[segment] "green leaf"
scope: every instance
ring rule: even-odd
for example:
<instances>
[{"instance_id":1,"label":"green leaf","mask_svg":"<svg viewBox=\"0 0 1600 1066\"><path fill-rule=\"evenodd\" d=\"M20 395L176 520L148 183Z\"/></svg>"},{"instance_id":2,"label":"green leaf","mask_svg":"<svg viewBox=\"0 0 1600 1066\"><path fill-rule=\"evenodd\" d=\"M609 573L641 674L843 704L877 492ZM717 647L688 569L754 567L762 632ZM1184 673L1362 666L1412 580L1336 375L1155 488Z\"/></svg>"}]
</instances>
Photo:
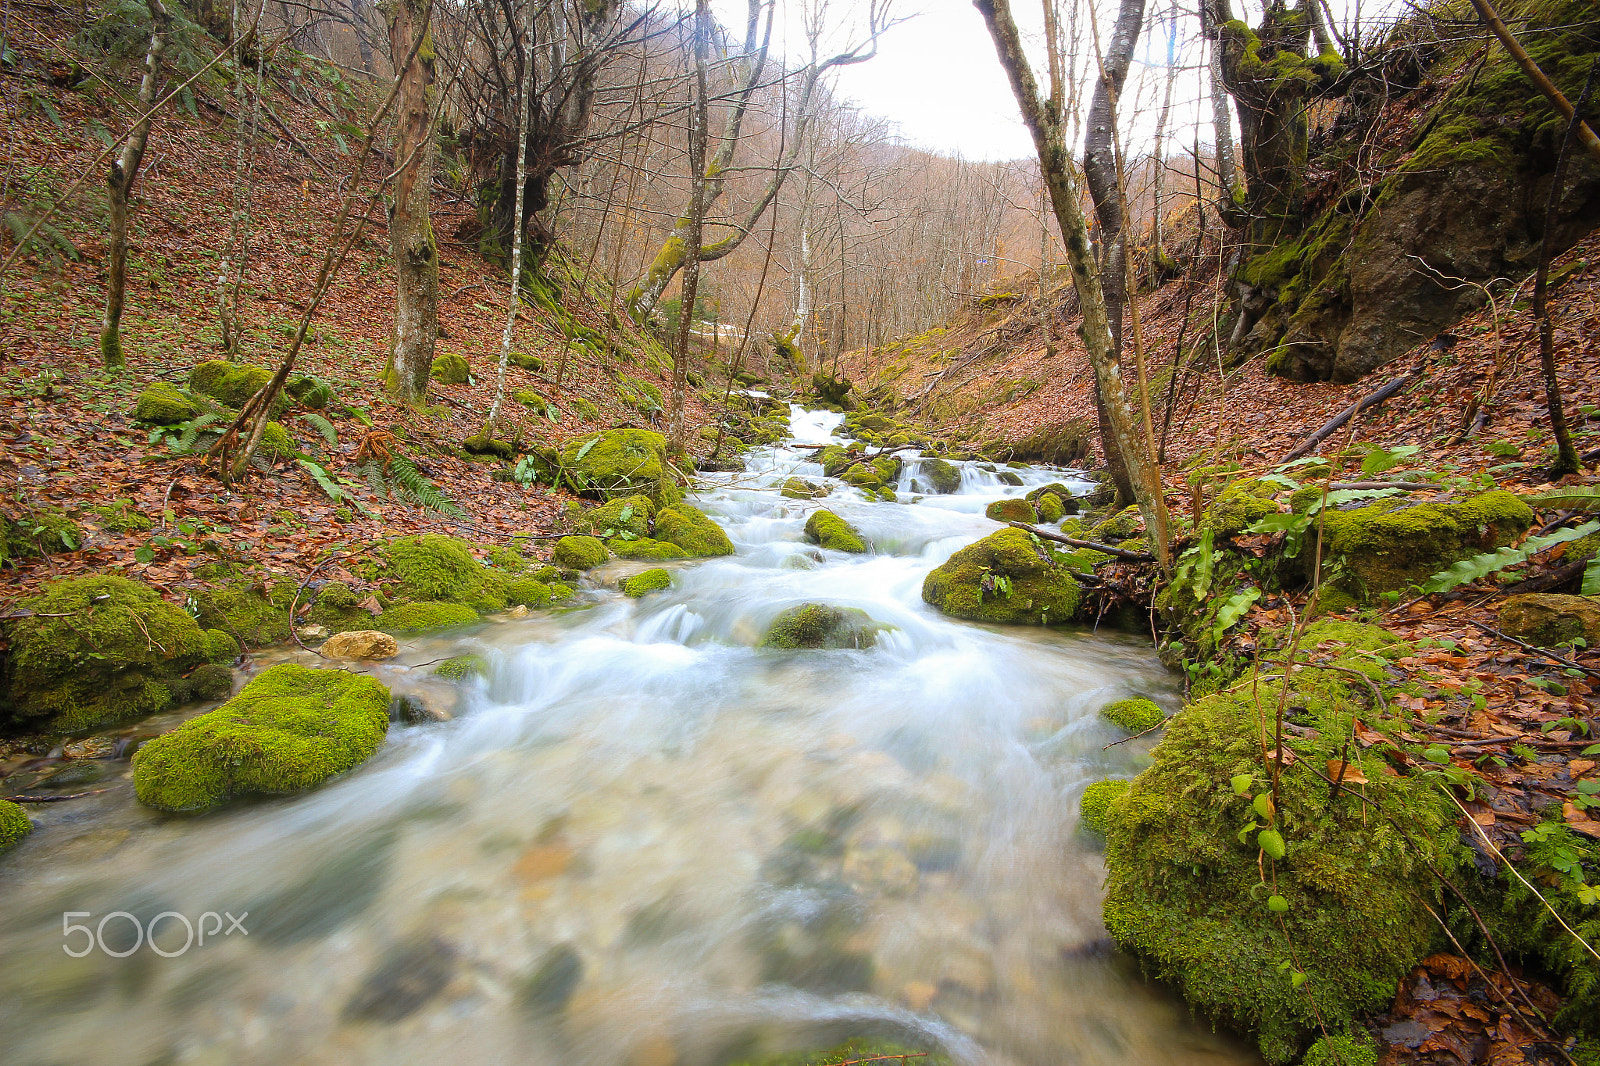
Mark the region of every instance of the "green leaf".
<instances>
[{"instance_id":1,"label":"green leaf","mask_svg":"<svg viewBox=\"0 0 1600 1066\"><path fill-rule=\"evenodd\" d=\"M1214 641L1220 641L1227 630L1231 628L1260 597L1261 593L1258 588L1250 587L1230 597L1218 611L1215 623L1212 628L1212 637Z\"/></svg>"},{"instance_id":2,"label":"green leaf","mask_svg":"<svg viewBox=\"0 0 1600 1066\"><path fill-rule=\"evenodd\" d=\"M1542 551L1560 544L1580 539L1600 530L1600 520L1594 520L1574 528L1562 529L1545 536L1529 537L1519 548L1503 547L1494 552L1482 554L1455 563L1447 570L1433 575L1423 586L1423 591L1428 593L1448 591L1460 585L1483 579L1506 568L1520 564Z\"/></svg>"},{"instance_id":3,"label":"green leaf","mask_svg":"<svg viewBox=\"0 0 1600 1066\"><path fill-rule=\"evenodd\" d=\"M1268 897L1267 902L1268 909L1275 913L1286 913L1290 908L1289 903L1285 897L1275 894Z\"/></svg>"},{"instance_id":4,"label":"green leaf","mask_svg":"<svg viewBox=\"0 0 1600 1066\"><path fill-rule=\"evenodd\" d=\"M1583 575L1581 593L1585 596L1600 596L1600 553L1590 559L1586 567Z\"/></svg>"},{"instance_id":5,"label":"green leaf","mask_svg":"<svg viewBox=\"0 0 1600 1066\"><path fill-rule=\"evenodd\" d=\"M1262 793L1254 797L1252 806L1257 815L1267 822L1271 822L1274 818L1274 810L1271 797L1268 793Z\"/></svg>"},{"instance_id":6,"label":"green leaf","mask_svg":"<svg viewBox=\"0 0 1600 1066\"><path fill-rule=\"evenodd\" d=\"M601 437L596 437L582 445L574 457L574 461L582 460L588 453L599 441Z\"/></svg>"},{"instance_id":7,"label":"green leaf","mask_svg":"<svg viewBox=\"0 0 1600 1066\"><path fill-rule=\"evenodd\" d=\"M1600 511L1600 487L1576 487L1525 497L1525 502L1536 509L1550 511L1561 510L1591 512Z\"/></svg>"},{"instance_id":8,"label":"green leaf","mask_svg":"<svg viewBox=\"0 0 1600 1066\"><path fill-rule=\"evenodd\" d=\"M156 557L156 553L154 549L148 546L141 546L135 550L134 555L138 562L147 564L154 561Z\"/></svg>"},{"instance_id":9,"label":"green leaf","mask_svg":"<svg viewBox=\"0 0 1600 1066\"><path fill-rule=\"evenodd\" d=\"M1282 860L1286 854L1286 845L1282 836L1277 831L1270 829L1263 829L1257 837L1257 843L1261 850L1274 860Z\"/></svg>"},{"instance_id":10,"label":"green leaf","mask_svg":"<svg viewBox=\"0 0 1600 1066\"><path fill-rule=\"evenodd\" d=\"M1213 532L1208 529L1202 533L1198 549L1197 567L1194 580L1194 592L1197 599L1204 599L1210 587L1213 565Z\"/></svg>"},{"instance_id":11,"label":"green leaf","mask_svg":"<svg viewBox=\"0 0 1600 1066\"><path fill-rule=\"evenodd\" d=\"M1231 781L1234 792L1238 795L1243 796L1248 792L1253 782L1253 775L1249 774L1239 774L1234 776Z\"/></svg>"},{"instance_id":12,"label":"green leaf","mask_svg":"<svg viewBox=\"0 0 1600 1066\"><path fill-rule=\"evenodd\" d=\"M1291 985L1293 989L1298 989L1306 982L1307 976L1304 972L1296 971L1291 976Z\"/></svg>"},{"instance_id":13,"label":"green leaf","mask_svg":"<svg viewBox=\"0 0 1600 1066\"><path fill-rule=\"evenodd\" d=\"M1361 468L1362 474L1375 474L1389 470L1420 452L1420 446L1406 445L1390 450L1375 447L1364 459Z\"/></svg>"},{"instance_id":14,"label":"green leaf","mask_svg":"<svg viewBox=\"0 0 1600 1066\"><path fill-rule=\"evenodd\" d=\"M1426 749L1423 753L1423 757L1429 761L1438 764L1444 764L1450 762L1450 753L1448 749L1439 745L1435 745Z\"/></svg>"}]
</instances>

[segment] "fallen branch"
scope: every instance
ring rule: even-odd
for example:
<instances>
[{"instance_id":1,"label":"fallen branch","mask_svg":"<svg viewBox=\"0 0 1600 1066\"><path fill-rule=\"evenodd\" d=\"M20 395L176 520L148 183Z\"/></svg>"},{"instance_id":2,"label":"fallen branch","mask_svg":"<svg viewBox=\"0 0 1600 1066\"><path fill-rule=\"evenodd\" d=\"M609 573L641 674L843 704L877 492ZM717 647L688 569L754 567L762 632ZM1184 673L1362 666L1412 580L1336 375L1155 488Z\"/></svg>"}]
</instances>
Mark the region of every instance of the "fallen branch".
<instances>
[{"instance_id":1,"label":"fallen branch","mask_svg":"<svg viewBox=\"0 0 1600 1066\"><path fill-rule=\"evenodd\" d=\"M47 803L60 802L108 792L111 789L101 789L65 795L49 796L32 796L18 795L6 797L7 801L20 804L25 803Z\"/></svg>"},{"instance_id":2,"label":"fallen branch","mask_svg":"<svg viewBox=\"0 0 1600 1066\"><path fill-rule=\"evenodd\" d=\"M1520 647L1530 652L1567 668L1579 670L1600 678L1600 669L1586 666L1506 634L1499 630L1471 619L1465 619L1468 623L1487 633Z\"/></svg>"},{"instance_id":3,"label":"fallen branch","mask_svg":"<svg viewBox=\"0 0 1600 1066\"><path fill-rule=\"evenodd\" d=\"M1393 379L1377 390L1342 411L1288 454L1283 461L1288 462L1308 454L1356 415L1387 400L1419 376L1409 372Z\"/></svg>"},{"instance_id":4,"label":"fallen branch","mask_svg":"<svg viewBox=\"0 0 1600 1066\"><path fill-rule=\"evenodd\" d=\"M1155 562L1155 556L1149 553L1132 551L1099 542L1078 539L1040 529L1021 522L1013 521L1009 525L1044 539L1074 547L1094 550L1123 560L1137 562Z\"/></svg>"}]
</instances>

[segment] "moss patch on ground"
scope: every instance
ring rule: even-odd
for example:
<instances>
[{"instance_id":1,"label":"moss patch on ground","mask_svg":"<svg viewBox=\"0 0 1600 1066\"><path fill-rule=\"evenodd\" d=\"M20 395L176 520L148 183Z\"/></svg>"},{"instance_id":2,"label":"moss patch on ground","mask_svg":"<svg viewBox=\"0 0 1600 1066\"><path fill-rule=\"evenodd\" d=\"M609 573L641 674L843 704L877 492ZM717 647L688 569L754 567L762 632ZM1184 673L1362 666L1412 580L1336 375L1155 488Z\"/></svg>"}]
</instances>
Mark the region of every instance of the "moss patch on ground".
<instances>
[{"instance_id":1,"label":"moss patch on ground","mask_svg":"<svg viewBox=\"0 0 1600 1066\"><path fill-rule=\"evenodd\" d=\"M238 795L293 793L314 787L333 775L347 771L375 753L387 734L389 691L374 679L342 671L281 664L263 671L231 701L143 745L134 758L134 783L139 802L161 810L191 812L207 809Z\"/></svg>"}]
</instances>

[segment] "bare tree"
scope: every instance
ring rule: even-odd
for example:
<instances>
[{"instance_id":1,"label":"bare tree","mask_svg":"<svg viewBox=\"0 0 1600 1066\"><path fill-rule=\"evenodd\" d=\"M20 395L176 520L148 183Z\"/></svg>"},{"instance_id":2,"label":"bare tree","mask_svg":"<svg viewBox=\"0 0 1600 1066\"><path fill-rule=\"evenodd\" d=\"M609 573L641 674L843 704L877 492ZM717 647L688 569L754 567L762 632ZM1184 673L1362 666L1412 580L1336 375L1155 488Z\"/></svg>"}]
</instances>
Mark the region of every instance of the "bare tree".
<instances>
[{"instance_id":1,"label":"bare tree","mask_svg":"<svg viewBox=\"0 0 1600 1066\"><path fill-rule=\"evenodd\" d=\"M709 120L709 83L707 67L709 44L714 27L707 0L696 0L694 41L695 99L690 115L688 157L691 180L691 193L685 228L686 254L678 325L668 403L669 439L674 450L682 453L685 443L684 405L690 338L700 274L703 224L707 193L706 160Z\"/></svg>"},{"instance_id":2,"label":"bare tree","mask_svg":"<svg viewBox=\"0 0 1600 1066\"><path fill-rule=\"evenodd\" d=\"M406 161L396 172L389 218L390 241L396 276L396 303L394 340L384 378L391 394L410 403L420 402L425 395L438 335L438 252L431 221L431 191L434 167L433 150L427 139L431 124L431 102L435 55L430 39L430 0L394 0L388 9L389 44L399 86L396 115L395 156Z\"/></svg>"},{"instance_id":3,"label":"bare tree","mask_svg":"<svg viewBox=\"0 0 1600 1066\"><path fill-rule=\"evenodd\" d=\"M146 0L151 19L151 34L137 100L141 116L110 169L107 178L110 224L110 234L107 269L107 300L100 338L100 351L105 367L121 367L126 363L119 330L124 308L129 222L129 195L141 166L153 120L153 113L163 56L168 46L172 17L161 0Z\"/></svg>"}]
</instances>

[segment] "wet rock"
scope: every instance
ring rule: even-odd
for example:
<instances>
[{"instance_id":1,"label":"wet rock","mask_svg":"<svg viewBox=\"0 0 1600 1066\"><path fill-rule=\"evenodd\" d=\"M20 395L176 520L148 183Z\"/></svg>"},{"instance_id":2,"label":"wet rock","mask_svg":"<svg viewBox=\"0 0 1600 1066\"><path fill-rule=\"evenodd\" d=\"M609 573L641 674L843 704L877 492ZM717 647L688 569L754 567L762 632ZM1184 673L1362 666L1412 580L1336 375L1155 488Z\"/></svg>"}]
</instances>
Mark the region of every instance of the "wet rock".
<instances>
[{"instance_id":1,"label":"wet rock","mask_svg":"<svg viewBox=\"0 0 1600 1066\"><path fill-rule=\"evenodd\" d=\"M318 651L327 658L369 661L380 661L390 659L399 654L398 642L392 635L374 630L359 630L335 634L322 644Z\"/></svg>"},{"instance_id":2,"label":"wet rock","mask_svg":"<svg viewBox=\"0 0 1600 1066\"><path fill-rule=\"evenodd\" d=\"M932 457L922 460L920 472L932 486L935 494L949 494L957 491L961 484L961 473L959 468L942 459Z\"/></svg>"},{"instance_id":3,"label":"wet rock","mask_svg":"<svg viewBox=\"0 0 1600 1066\"><path fill-rule=\"evenodd\" d=\"M1509 597L1499 611L1499 628L1508 635L1542 647L1553 647L1582 638L1590 648L1600 642L1600 601L1592 597L1550 594L1526 594Z\"/></svg>"},{"instance_id":4,"label":"wet rock","mask_svg":"<svg viewBox=\"0 0 1600 1066\"><path fill-rule=\"evenodd\" d=\"M915 890L919 877L918 867L898 848L888 845L867 845L853 848L846 852L842 867L842 876L854 889L885 895L906 895Z\"/></svg>"},{"instance_id":5,"label":"wet rock","mask_svg":"<svg viewBox=\"0 0 1600 1066\"><path fill-rule=\"evenodd\" d=\"M517 1003L525 1013L535 1017L546 1017L558 1014L564 1010L582 980L585 970L584 963L575 949L569 944L561 944L549 950L541 959L517 993Z\"/></svg>"},{"instance_id":6,"label":"wet rock","mask_svg":"<svg viewBox=\"0 0 1600 1066\"><path fill-rule=\"evenodd\" d=\"M1025 483L1019 474L1008 471L1002 471L996 475L1001 484L1013 487L1020 487Z\"/></svg>"},{"instance_id":7,"label":"wet rock","mask_svg":"<svg viewBox=\"0 0 1600 1066\"><path fill-rule=\"evenodd\" d=\"M100 759L113 757L116 753L117 741L111 737L98 735L66 743L62 749L62 754L68 758L81 759Z\"/></svg>"},{"instance_id":8,"label":"wet rock","mask_svg":"<svg viewBox=\"0 0 1600 1066\"><path fill-rule=\"evenodd\" d=\"M301 627L297 630L298 634L302 639L311 640L316 640L324 638L328 636L328 631L326 627L318 624L313 624Z\"/></svg>"},{"instance_id":9,"label":"wet rock","mask_svg":"<svg viewBox=\"0 0 1600 1066\"><path fill-rule=\"evenodd\" d=\"M531 613L529 609L526 605L518 604L509 609L507 613L508 617L518 619L527 617Z\"/></svg>"},{"instance_id":10,"label":"wet rock","mask_svg":"<svg viewBox=\"0 0 1600 1066\"><path fill-rule=\"evenodd\" d=\"M1161 708L1148 699L1140 698L1132 698L1109 703L1100 709L1099 716L1134 734L1142 733L1158 725L1166 718Z\"/></svg>"},{"instance_id":11,"label":"wet rock","mask_svg":"<svg viewBox=\"0 0 1600 1066\"><path fill-rule=\"evenodd\" d=\"M873 621L865 612L854 608L841 608L819 603L806 603L787 609L776 618L761 641L758 647L788 650L803 649L865 649L875 646L878 633L887 627Z\"/></svg>"},{"instance_id":12,"label":"wet rock","mask_svg":"<svg viewBox=\"0 0 1600 1066\"><path fill-rule=\"evenodd\" d=\"M979 621L1034 624L1071 621L1081 596L1073 571L1092 569L1092 560L1079 553L1065 553L1034 544L1028 533L1009 527L954 553L947 562L930 572L923 582L922 599L952 616Z\"/></svg>"},{"instance_id":13,"label":"wet rock","mask_svg":"<svg viewBox=\"0 0 1600 1066\"><path fill-rule=\"evenodd\" d=\"M859 531L837 515L827 509L819 509L808 518L805 527L806 536L823 548L859 554L867 551L867 546Z\"/></svg>"},{"instance_id":14,"label":"wet rock","mask_svg":"<svg viewBox=\"0 0 1600 1066\"><path fill-rule=\"evenodd\" d=\"M410 725L419 725L449 721L453 718L450 713L431 705L423 696L416 694L405 694L394 697L390 704L389 715L391 720Z\"/></svg>"},{"instance_id":15,"label":"wet rock","mask_svg":"<svg viewBox=\"0 0 1600 1066\"><path fill-rule=\"evenodd\" d=\"M780 491L782 496L792 499L808 500L822 498L831 494L832 489L831 485L817 483L797 477L791 477L784 482Z\"/></svg>"},{"instance_id":16,"label":"wet rock","mask_svg":"<svg viewBox=\"0 0 1600 1066\"><path fill-rule=\"evenodd\" d=\"M457 966L457 953L451 945L435 936L393 949L382 959L345 1006L343 1015L346 1020L394 1023L416 1012L442 991L449 982Z\"/></svg>"},{"instance_id":17,"label":"wet rock","mask_svg":"<svg viewBox=\"0 0 1600 1066\"><path fill-rule=\"evenodd\" d=\"M621 585L621 591L630 598L641 598L653 592L671 588L672 578L668 570L656 568L638 574L623 581Z\"/></svg>"},{"instance_id":18,"label":"wet rock","mask_svg":"<svg viewBox=\"0 0 1600 1066\"><path fill-rule=\"evenodd\" d=\"M576 570L587 570L599 566L610 556L604 543L595 537L587 535L565 536L558 540L551 559L559 566Z\"/></svg>"},{"instance_id":19,"label":"wet rock","mask_svg":"<svg viewBox=\"0 0 1600 1066\"><path fill-rule=\"evenodd\" d=\"M91 759L84 759L68 762L35 786L47 789L70 789L99 783L116 774L118 769L106 761Z\"/></svg>"},{"instance_id":20,"label":"wet rock","mask_svg":"<svg viewBox=\"0 0 1600 1066\"><path fill-rule=\"evenodd\" d=\"M1023 498L1007 498L990 503L985 511L985 516L994 521L1034 523L1039 517L1033 505Z\"/></svg>"}]
</instances>

